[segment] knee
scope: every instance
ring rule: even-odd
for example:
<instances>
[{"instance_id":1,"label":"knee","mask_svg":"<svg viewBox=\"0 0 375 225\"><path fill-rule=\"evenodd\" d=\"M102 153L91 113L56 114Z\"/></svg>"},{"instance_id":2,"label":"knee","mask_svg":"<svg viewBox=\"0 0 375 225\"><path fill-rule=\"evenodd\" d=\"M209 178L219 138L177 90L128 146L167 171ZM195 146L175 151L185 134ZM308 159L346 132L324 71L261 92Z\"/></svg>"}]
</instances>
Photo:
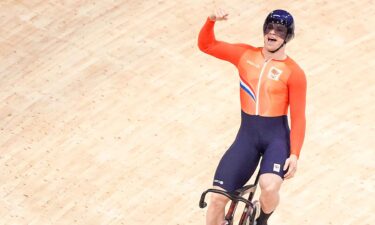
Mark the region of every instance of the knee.
<instances>
[{"instance_id":1,"label":"knee","mask_svg":"<svg viewBox=\"0 0 375 225\"><path fill-rule=\"evenodd\" d=\"M261 185L261 189L262 193L267 194L271 194L276 193L280 190L275 186L277 185L270 183L266 183L268 184Z\"/></svg>"},{"instance_id":2,"label":"knee","mask_svg":"<svg viewBox=\"0 0 375 225\"><path fill-rule=\"evenodd\" d=\"M263 194L269 195L276 194L278 193L281 185L282 180L281 182L280 180L281 178L276 179L272 177L265 177L265 179L261 179L260 182L259 182L262 193Z\"/></svg>"},{"instance_id":3,"label":"knee","mask_svg":"<svg viewBox=\"0 0 375 225\"><path fill-rule=\"evenodd\" d=\"M210 207L220 209L225 207L229 200L228 198L222 195L213 193L210 200Z\"/></svg>"}]
</instances>

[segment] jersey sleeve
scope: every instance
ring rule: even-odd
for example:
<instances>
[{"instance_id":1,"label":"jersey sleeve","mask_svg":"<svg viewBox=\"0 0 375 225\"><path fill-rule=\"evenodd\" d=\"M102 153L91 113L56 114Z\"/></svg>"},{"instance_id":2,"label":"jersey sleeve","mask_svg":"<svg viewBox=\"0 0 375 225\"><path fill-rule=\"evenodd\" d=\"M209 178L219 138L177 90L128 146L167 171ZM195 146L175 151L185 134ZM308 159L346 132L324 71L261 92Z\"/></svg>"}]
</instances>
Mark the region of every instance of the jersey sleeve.
<instances>
[{"instance_id":1,"label":"jersey sleeve","mask_svg":"<svg viewBox=\"0 0 375 225\"><path fill-rule=\"evenodd\" d=\"M290 76L288 80L288 90L290 111L291 123L290 139L291 149L291 153L299 157L300 153L303 143L305 135L306 121L305 113L306 101L306 88L307 84L306 77L303 71L299 68L294 70Z\"/></svg>"},{"instance_id":2,"label":"jersey sleeve","mask_svg":"<svg viewBox=\"0 0 375 225\"><path fill-rule=\"evenodd\" d=\"M214 32L214 27L215 21L213 21L208 18L206 22L202 28L199 34L198 41L198 46L200 50L208 54L220 59L230 62L236 66L237 66L241 56L246 51L245 44L232 44L225 42L216 40Z\"/></svg>"}]
</instances>

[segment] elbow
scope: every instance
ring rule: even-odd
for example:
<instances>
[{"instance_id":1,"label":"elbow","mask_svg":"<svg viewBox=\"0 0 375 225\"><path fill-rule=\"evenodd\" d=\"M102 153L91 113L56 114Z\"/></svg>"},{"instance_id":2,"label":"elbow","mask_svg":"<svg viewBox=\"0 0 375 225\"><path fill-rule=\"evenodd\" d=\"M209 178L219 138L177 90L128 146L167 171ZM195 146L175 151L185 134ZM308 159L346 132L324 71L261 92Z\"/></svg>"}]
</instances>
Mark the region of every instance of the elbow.
<instances>
[{"instance_id":1,"label":"elbow","mask_svg":"<svg viewBox=\"0 0 375 225\"><path fill-rule=\"evenodd\" d=\"M198 48L203 52L207 54L212 54L212 49L214 48L215 44L216 43L208 42L210 43L204 42L200 42L199 40L198 44Z\"/></svg>"},{"instance_id":2,"label":"elbow","mask_svg":"<svg viewBox=\"0 0 375 225\"><path fill-rule=\"evenodd\" d=\"M198 47L202 52L207 53L209 48L209 45L199 40L198 41Z\"/></svg>"},{"instance_id":3,"label":"elbow","mask_svg":"<svg viewBox=\"0 0 375 225\"><path fill-rule=\"evenodd\" d=\"M213 39L213 40L210 38L206 38L204 34L200 34L198 38L198 42L197 44L199 49L203 52L208 54L210 50L214 45L215 47L216 42L217 41Z\"/></svg>"},{"instance_id":4,"label":"elbow","mask_svg":"<svg viewBox=\"0 0 375 225\"><path fill-rule=\"evenodd\" d=\"M306 127L306 118L305 113L301 113L297 116L293 116L292 114L291 123L291 130L298 130L298 132L304 132Z\"/></svg>"}]
</instances>

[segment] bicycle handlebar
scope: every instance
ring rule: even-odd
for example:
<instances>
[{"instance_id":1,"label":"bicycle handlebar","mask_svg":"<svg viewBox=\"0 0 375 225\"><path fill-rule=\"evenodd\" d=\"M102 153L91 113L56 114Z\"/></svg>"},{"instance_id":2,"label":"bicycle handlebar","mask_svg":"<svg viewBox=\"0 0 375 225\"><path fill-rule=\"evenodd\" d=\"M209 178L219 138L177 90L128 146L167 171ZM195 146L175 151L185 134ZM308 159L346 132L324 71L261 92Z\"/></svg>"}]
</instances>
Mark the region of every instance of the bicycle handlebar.
<instances>
[{"instance_id":1,"label":"bicycle handlebar","mask_svg":"<svg viewBox=\"0 0 375 225\"><path fill-rule=\"evenodd\" d=\"M237 201L244 202L245 204L250 206L253 207L253 203L242 197L237 195L229 194L228 192L216 189L208 189L207 191L203 192L200 199L199 206L200 208L204 208L208 205L207 204L204 200L205 200L205 197L208 192L211 192L223 195L227 197L233 201Z\"/></svg>"},{"instance_id":2,"label":"bicycle handlebar","mask_svg":"<svg viewBox=\"0 0 375 225\"><path fill-rule=\"evenodd\" d=\"M234 194L229 193L225 191L216 189L209 189L202 193L200 200L199 205L200 208L204 208L208 205L207 204L204 200L205 200L205 197L208 192L211 192L223 195L230 199L230 200L239 202L239 201L244 203L248 206L254 208L253 204L251 201L254 195L260 176L260 172L259 170L254 183L255 184L247 185L235 191ZM244 195L248 193L250 193L249 198L248 200L242 197Z\"/></svg>"}]
</instances>

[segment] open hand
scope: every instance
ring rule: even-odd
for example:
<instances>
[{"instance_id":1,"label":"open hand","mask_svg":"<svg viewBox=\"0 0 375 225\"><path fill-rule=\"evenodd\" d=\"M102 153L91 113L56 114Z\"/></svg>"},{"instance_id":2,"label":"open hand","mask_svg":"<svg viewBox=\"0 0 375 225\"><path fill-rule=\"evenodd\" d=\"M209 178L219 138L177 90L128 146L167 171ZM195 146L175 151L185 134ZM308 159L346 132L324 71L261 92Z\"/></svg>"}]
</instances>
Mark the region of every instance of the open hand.
<instances>
[{"instance_id":1,"label":"open hand","mask_svg":"<svg viewBox=\"0 0 375 225\"><path fill-rule=\"evenodd\" d=\"M229 15L226 11L220 8L219 8L215 11L216 12L212 14L208 17L212 20L214 21L218 21L227 20L228 19L228 15Z\"/></svg>"},{"instance_id":2,"label":"open hand","mask_svg":"<svg viewBox=\"0 0 375 225\"><path fill-rule=\"evenodd\" d=\"M286 161L284 165L284 171L288 171L287 172L284 176L285 179L289 179L293 177L294 177L294 175L297 170L297 164L298 160L297 156L292 154Z\"/></svg>"}]
</instances>

